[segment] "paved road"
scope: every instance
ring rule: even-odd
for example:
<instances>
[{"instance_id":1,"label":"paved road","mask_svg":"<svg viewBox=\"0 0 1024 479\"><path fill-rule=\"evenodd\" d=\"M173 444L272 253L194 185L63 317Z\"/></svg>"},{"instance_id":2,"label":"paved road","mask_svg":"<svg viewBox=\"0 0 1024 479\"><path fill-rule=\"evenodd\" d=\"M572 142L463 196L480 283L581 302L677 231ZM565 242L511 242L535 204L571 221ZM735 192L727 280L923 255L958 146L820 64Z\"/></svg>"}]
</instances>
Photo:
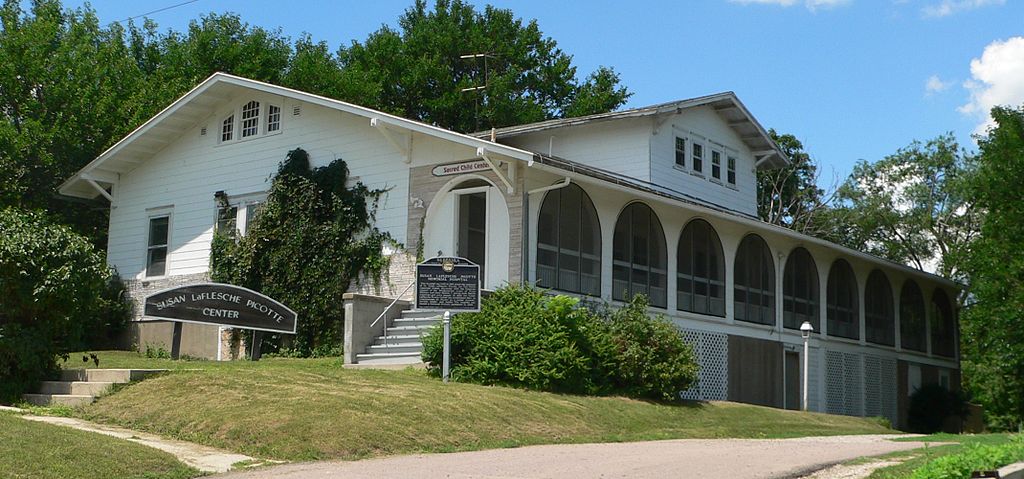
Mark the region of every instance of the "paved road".
<instances>
[{"instance_id":1,"label":"paved road","mask_svg":"<svg viewBox=\"0 0 1024 479\"><path fill-rule=\"evenodd\" d=\"M727 478L732 479L797 477L834 463L860 457L922 447L922 443L889 441L890 436L837 436L775 440L676 440L605 444L553 445L446 454L413 455L349 462L337 461L291 464L214 476L219 478L246 479L281 478L291 479L344 478L454 478L524 479L557 478Z\"/></svg>"}]
</instances>

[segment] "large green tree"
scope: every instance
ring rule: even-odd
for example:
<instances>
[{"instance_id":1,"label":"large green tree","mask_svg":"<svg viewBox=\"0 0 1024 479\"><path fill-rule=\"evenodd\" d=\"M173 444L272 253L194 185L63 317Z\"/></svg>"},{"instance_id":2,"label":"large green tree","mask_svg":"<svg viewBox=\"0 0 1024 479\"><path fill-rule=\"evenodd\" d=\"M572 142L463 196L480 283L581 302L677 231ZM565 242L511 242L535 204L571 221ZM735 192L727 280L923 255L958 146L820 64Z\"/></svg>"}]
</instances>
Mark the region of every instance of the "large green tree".
<instances>
[{"instance_id":1,"label":"large green tree","mask_svg":"<svg viewBox=\"0 0 1024 479\"><path fill-rule=\"evenodd\" d=\"M763 221L792 229L801 233L816 236L826 236L831 229L828 214L831 195L818 186L819 172L817 164L805 150L801 141L791 134L781 134L772 129L768 133L790 160L790 164L785 167L767 170L759 170L757 174L758 188L758 214Z\"/></svg>"},{"instance_id":2,"label":"large green tree","mask_svg":"<svg viewBox=\"0 0 1024 479\"><path fill-rule=\"evenodd\" d=\"M1015 429L1024 423L1024 253L1024 165L1024 108L1013 109L998 107L991 112L996 125L979 142L980 151L977 173L970 183L969 196L983 213L980 223L980 234L970 245L965 265L971 279L970 299L961 320L964 373L971 391L984 406L990 423L998 427Z\"/></svg>"},{"instance_id":3,"label":"large green tree","mask_svg":"<svg viewBox=\"0 0 1024 479\"><path fill-rule=\"evenodd\" d=\"M365 105L463 132L586 114L606 112L621 106L630 95L613 70L602 67L581 81L570 56L558 48L555 40L544 36L535 20L525 23L509 10L488 6L481 12L462 0L438 0L431 11L424 0L418 0L400 17L398 30L385 26L372 34L365 42L355 42L339 51L340 62L349 77L365 83L358 91L365 96L351 99ZM465 55L482 55L469 58Z\"/></svg>"},{"instance_id":4,"label":"large green tree","mask_svg":"<svg viewBox=\"0 0 1024 479\"><path fill-rule=\"evenodd\" d=\"M916 141L875 163L859 162L851 175L838 190L833 225L844 225L843 230L831 232L833 239L853 248L924 270L933 270L941 276L967 282L961 263L966 246L977 235L979 216L973 202L966 194L966 187L974 170L974 159L960 147L950 133L923 143Z\"/></svg>"}]
</instances>

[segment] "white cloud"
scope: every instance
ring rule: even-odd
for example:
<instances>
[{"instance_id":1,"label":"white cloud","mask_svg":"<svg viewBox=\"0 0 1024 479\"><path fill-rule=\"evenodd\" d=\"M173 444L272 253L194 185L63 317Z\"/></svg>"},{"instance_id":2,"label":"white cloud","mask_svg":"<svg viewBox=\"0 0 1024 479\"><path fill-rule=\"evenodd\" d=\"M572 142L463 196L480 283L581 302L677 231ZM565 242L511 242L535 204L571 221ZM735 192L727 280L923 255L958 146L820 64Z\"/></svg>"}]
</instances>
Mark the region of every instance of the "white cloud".
<instances>
[{"instance_id":1,"label":"white cloud","mask_svg":"<svg viewBox=\"0 0 1024 479\"><path fill-rule=\"evenodd\" d=\"M1024 101L1024 64L1024 37L1013 37L1004 41L995 41L986 46L980 58L973 59L970 64L971 78L964 83L964 87L970 92L971 98L969 102L958 109L961 113L976 117L983 121L974 131L982 135L992 123L989 113L992 107L999 105L1009 105L1018 108Z\"/></svg>"},{"instance_id":2,"label":"white cloud","mask_svg":"<svg viewBox=\"0 0 1024 479\"><path fill-rule=\"evenodd\" d=\"M932 75L925 81L925 91L926 95L931 95L945 91L953 85L953 81L943 81L936 75Z\"/></svg>"},{"instance_id":3,"label":"white cloud","mask_svg":"<svg viewBox=\"0 0 1024 479\"><path fill-rule=\"evenodd\" d=\"M798 4L802 4L809 10L813 12L819 9L826 9L840 6L848 4L853 0L762 0L728 0L731 2L746 5L752 4L769 5L775 5L783 7L790 7Z\"/></svg>"},{"instance_id":4,"label":"white cloud","mask_svg":"<svg viewBox=\"0 0 1024 479\"><path fill-rule=\"evenodd\" d=\"M979 8L992 5L1001 5L1005 4L1005 0L942 0L941 2L923 7L922 12L926 17L945 17L960 12Z\"/></svg>"}]
</instances>

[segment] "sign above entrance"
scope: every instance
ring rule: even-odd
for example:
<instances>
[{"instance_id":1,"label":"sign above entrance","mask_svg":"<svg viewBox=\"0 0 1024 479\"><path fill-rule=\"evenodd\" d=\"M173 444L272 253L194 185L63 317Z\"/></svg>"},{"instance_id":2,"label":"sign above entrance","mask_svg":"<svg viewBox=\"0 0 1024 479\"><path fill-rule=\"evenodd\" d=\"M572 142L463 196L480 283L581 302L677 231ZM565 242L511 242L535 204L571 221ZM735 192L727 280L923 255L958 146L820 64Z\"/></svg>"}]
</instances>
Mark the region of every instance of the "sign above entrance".
<instances>
[{"instance_id":1,"label":"sign above entrance","mask_svg":"<svg viewBox=\"0 0 1024 479\"><path fill-rule=\"evenodd\" d=\"M482 160L475 160L473 161L443 165L439 165L432 170L432 174L439 177L490 170L490 167L486 161Z\"/></svg>"},{"instance_id":2,"label":"sign above entrance","mask_svg":"<svg viewBox=\"0 0 1024 479\"><path fill-rule=\"evenodd\" d=\"M233 285L217 283L197 283L164 290L147 296L144 301L144 318L148 319L209 324L272 332L294 334L297 326L297 314L282 304L266 296L251 290Z\"/></svg>"},{"instance_id":3,"label":"sign above entrance","mask_svg":"<svg viewBox=\"0 0 1024 479\"><path fill-rule=\"evenodd\" d=\"M480 311L480 266L460 257L435 257L418 264L416 268L416 309L459 312L457 311Z\"/></svg>"}]
</instances>

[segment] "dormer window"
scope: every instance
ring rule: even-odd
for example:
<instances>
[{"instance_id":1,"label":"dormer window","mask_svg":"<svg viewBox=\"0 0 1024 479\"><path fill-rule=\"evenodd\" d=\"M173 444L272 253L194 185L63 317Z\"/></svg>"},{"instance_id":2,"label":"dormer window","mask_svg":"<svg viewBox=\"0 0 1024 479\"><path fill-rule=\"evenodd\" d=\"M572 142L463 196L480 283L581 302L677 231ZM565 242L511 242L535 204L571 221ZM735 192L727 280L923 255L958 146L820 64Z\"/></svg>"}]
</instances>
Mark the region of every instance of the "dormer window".
<instances>
[{"instance_id":1,"label":"dormer window","mask_svg":"<svg viewBox=\"0 0 1024 479\"><path fill-rule=\"evenodd\" d=\"M721 166L722 152L717 150L711 150L711 175L714 180L721 181Z\"/></svg>"},{"instance_id":2,"label":"dormer window","mask_svg":"<svg viewBox=\"0 0 1024 479\"><path fill-rule=\"evenodd\" d=\"M232 114L223 120L222 125L222 129L221 142L233 140L234 115Z\"/></svg>"},{"instance_id":3,"label":"dormer window","mask_svg":"<svg viewBox=\"0 0 1024 479\"><path fill-rule=\"evenodd\" d=\"M281 107L277 105L263 104L257 100L251 100L239 106L239 107L222 120L221 129L220 143L250 139L264 135L279 133L282 127Z\"/></svg>"},{"instance_id":4,"label":"dormer window","mask_svg":"<svg viewBox=\"0 0 1024 479\"><path fill-rule=\"evenodd\" d=\"M241 118L242 122L241 129L241 136L244 138L255 136L259 133L260 104L256 101L250 101L243 106L241 112Z\"/></svg>"},{"instance_id":5,"label":"dormer window","mask_svg":"<svg viewBox=\"0 0 1024 479\"><path fill-rule=\"evenodd\" d=\"M737 161L735 157L729 156L727 159L727 181L729 185L736 186L736 163Z\"/></svg>"},{"instance_id":6,"label":"dormer window","mask_svg":"<svg viewBox=\"0 0 1024 479\"><path fill-rule=\"evenodd\" d=\"M694 141L692 144L692 155L691 153L692 168L694 173L702 173L703 169L703 159L704 153L703 144Z\"/></svg>"},{"instance_id":7,"label":"dormer window","mask_svg":"<svg viewBox=\"0 0 1024 479\"><path fill-rule=\"evenodd\" d=\"M675 139L675 164L680 167L685 167L686 141L686 139L678 136Z\"/></svg>"}]
</instances>

